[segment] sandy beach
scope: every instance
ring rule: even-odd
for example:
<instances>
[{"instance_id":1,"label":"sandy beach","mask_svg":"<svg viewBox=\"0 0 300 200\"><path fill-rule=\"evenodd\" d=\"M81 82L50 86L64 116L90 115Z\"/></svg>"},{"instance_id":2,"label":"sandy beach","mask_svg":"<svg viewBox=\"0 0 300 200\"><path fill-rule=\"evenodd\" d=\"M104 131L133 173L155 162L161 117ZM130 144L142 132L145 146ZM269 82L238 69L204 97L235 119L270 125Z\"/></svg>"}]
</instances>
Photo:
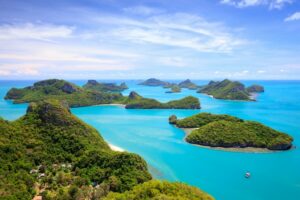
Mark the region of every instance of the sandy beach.
<instances>
[{"instance_id":1,"label":"sandy beach","mask_svg":"<svg viewBox=\"0 0 300 200\"><path fill-rule=\"evenodd\" d=\"M109 146L113 151L124 152L125 150L115 145L108 143Z\"/></svg>"}]
</instances>

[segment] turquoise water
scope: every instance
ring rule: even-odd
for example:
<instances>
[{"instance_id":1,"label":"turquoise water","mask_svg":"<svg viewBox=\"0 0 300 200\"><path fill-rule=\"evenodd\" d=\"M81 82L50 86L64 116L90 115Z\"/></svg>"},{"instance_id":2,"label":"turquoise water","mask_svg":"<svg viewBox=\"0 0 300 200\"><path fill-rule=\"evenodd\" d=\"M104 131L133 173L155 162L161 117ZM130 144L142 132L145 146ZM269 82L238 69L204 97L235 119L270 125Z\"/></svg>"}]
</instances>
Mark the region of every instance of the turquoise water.
<instances>
[{"instance_id":1,"label":"turquoise water","mask_svg":"<svg viewBox=\"0 0 300 200\"><path fill-rule=\"evenodd\" d=\"M129 110L116 106L96 106L72 109L73 113L99 130L106 141L129 151L137 153L149 163L152 174L157 178L185 182L201 188L220 200L280 200L284 199L295 200L300 200L300 152L299 148L290 151L275 153L247 153L227 152L202 148L190 145L183 141L184 132L168 124L168 115L175 114L180 117L185 117L200 112L224 113L234 115L246 119L259 121L274 128L288 133L294 137L296 146L300 146L300 81L254 81L258 83L264 85L266 92L258 96L258 102L240 102L226 101L213 99L205 95L195 93L195 91L185 90L179 94L165 94L165 89L158 87L148 87L137 85L135 81L127 81L130 89L124 92L125 95L134 90L144 96L154 98L163 101L180 98L189 95L199 96L202 106L201 111L189 110ZM9 87L20 87L29 85L35 81L0 81L0 116L12 120L24 114L26 110L26 105L14 105L9 101L2 100ZM252 175L250 179L245 179L243 174L249 170ZM80 85L85 81L74 81ZM250 81L244 81L247 85L253 83ZM199 85L208 81L198 81Z\"/></svg>"}]
</instances>

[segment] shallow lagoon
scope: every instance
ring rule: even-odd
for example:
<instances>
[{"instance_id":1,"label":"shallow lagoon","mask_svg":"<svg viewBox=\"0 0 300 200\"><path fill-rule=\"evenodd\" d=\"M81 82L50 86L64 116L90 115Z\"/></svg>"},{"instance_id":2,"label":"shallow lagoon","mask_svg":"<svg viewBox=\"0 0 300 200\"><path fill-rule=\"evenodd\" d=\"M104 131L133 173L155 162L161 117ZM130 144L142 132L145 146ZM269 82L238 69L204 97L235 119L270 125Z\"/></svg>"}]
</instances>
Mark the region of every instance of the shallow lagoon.
<instances>
[{"instance_id":1,"label":"shallow lagoon","mask_svg":"<svg viewBox=\"0 0 300 200\"><path fill-rule=\"evenodd\" d=\"M185 182L199 187L221 200L279 200L283 199L296 200L300 199L300 152L299 148L290 151L274 153L247 153L227 152L202 148L188 144L183 141L184 132L168 124L168 115L175 114L179 117L185 117L199 112L199 110L129 110L116 106L93 106L73 109L73 113L99 130L107 141L128 151L138 153L149 163L152 174L158 178ZM185 90L178 94L165 94L166 89L158 87L137 86L136 81L126 81L130 88L123 94L127 94L133 90L146 97L155 98L162 101L177 99L189 95L193 95L200 98L202 106L201 112L225 113L246 119L259 121L278 130L291 134L295 138L294 145L299 146L300 142L300 81L254 81L258 83L264 85L266 92L258 96L258 102L240 102L217 100L190 90ZM15 119L25 113L27 105L14 105L9 101L3 99L6 92L10 87L20 87L29 85L35 81L0 81L0 116L10 120ZM250 179L244 179L245 171L250 171L252 175ZM82 85L85 81L72 81ZM198 84L205 83L208 81L198 81ZM252 81L244 81L248 85Z\"/></svg>"}]
</instances>

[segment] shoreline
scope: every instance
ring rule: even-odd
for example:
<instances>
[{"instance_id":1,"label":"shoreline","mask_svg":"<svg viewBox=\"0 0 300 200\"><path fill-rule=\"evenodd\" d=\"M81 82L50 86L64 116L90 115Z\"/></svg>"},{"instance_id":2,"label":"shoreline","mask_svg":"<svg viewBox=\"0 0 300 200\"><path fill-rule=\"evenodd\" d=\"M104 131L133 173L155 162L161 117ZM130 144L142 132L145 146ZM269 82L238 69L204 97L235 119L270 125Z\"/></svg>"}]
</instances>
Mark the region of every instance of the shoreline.
<instances>
[{"instance_id":1,"label":"shoreline","mask_svg":"<svg viewBox=\"0 0 300 200\"><path fill-rule=\"evenodd\" d=\"M248 153L270 153L281 152L279 151L270 150L266 148L246 147L243 148L239 147L227 147L229 148L223 147L214 147L201 145L197 144L193 144L186 141L186 137L194 130L198 128L180 128L176 126L178 128L184 131L185 135L183 139L186 143L199 147L213 150L224 151L231 152Z\"/></svg>"},{"instance_id":2,"label":"shoreline","mask_svg":"<svg viewBox=\"0 0 300 200\"><path fill-rule=\"evenodd\" d=\"M126 105L124 104L119 104L116 103L112 104L100 104L95 106L116 106L125 108Z\"/></svg>"},{"instance_id":3,"label":"shoreline","mask_svg":"<svg viewBox=\"0 0 300 200\"><path fill-rule=\"evenodd\" d=\"M125 152L125 150L120 147L117 146L110 143L108 143L109 146L111 150L119 152Z\"/></svg>"}]
</instances>

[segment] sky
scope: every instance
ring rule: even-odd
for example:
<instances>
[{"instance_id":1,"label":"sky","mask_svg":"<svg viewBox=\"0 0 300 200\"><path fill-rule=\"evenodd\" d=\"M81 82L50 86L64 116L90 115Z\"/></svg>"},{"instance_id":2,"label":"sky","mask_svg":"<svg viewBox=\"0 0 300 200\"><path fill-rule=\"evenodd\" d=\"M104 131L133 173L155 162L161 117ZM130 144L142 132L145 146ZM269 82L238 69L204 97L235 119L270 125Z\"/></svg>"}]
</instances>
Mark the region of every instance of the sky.
<instances>
[{"instance_id":1,"label":"sky","mask_svg":"<svg viewBox=\"0 0 300 200\"><path fill-rule=\"evenodd\" d=\"M57 78L70 79L143 79L153 77L164 79L220 79L227 78L239 80L248 79L283 79L300 80L300 0L61 0L57 1L49 0L0 0L0 80L9 79L13 80Z\"/></svg>"}]
</instances>

